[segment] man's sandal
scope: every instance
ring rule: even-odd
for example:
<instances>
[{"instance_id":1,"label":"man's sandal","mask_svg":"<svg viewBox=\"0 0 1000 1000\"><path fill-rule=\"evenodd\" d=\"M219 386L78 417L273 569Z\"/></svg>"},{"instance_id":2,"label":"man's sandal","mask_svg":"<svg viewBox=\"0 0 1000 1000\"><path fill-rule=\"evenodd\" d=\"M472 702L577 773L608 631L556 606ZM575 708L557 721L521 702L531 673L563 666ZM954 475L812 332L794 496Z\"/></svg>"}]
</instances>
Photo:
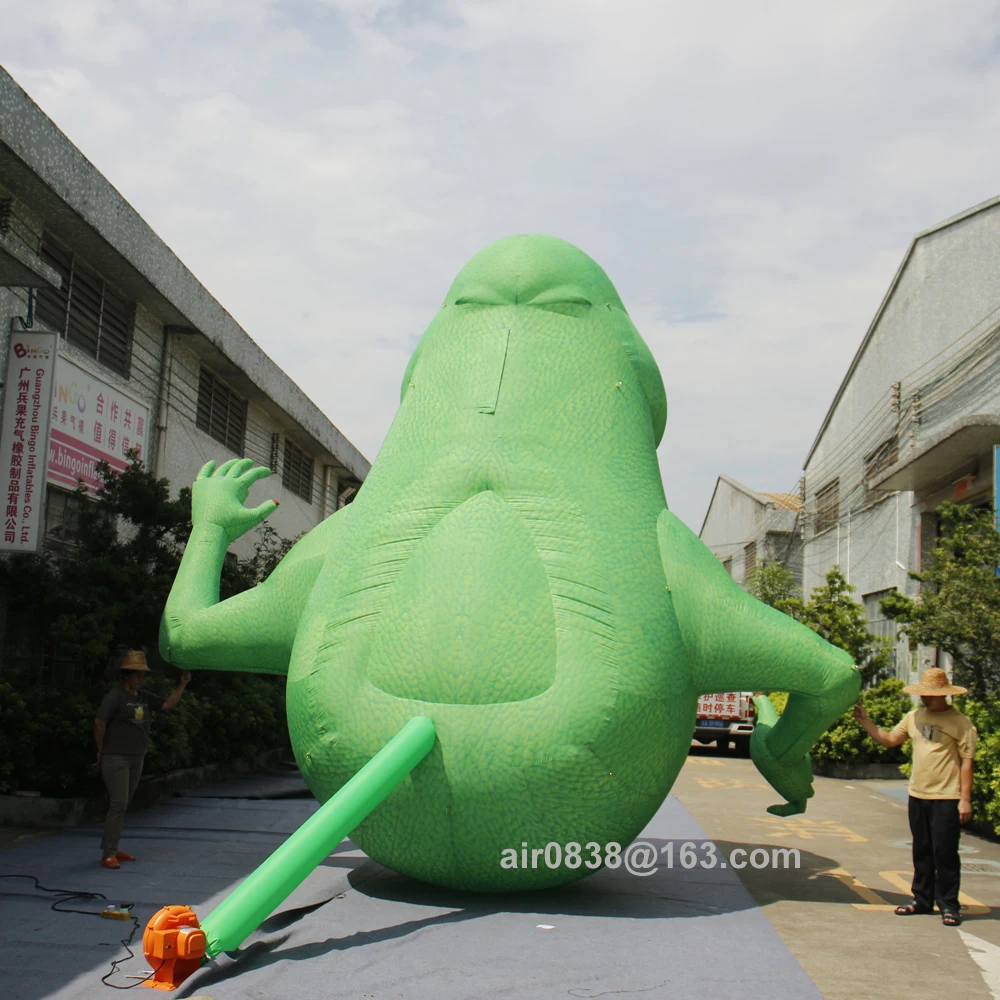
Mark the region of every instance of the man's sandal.
<instances>
[{"instance_id":1,"label":"man's sandal","mask_svg":"<svg viewBox=\"0 0 1000 1000\"><path fill-rule=\"evenodd\" d=\"M120 869L120 865L118 859L113 856L102 859L102 867L109 869Z\"/></svg>"},{"instance_id":2,"label":"man's sandal","mask_svg":"<svg viewBox=\"0 0 1000 1000\"><path fill-rule=\"evenodd\" d=\"M946 926L959 926L961 922L961 918L959 914L953 911L944 911L942 914L942 923Z\"/></svg>"},{"instance_id":3,"label":"man's sandal","mask_svg":"<svg viewBox=\"0 0 1000 1000\"><path fill-rule=\"evenodd\" d=\"M120 862L132 862L136 860L134 857L123 851L119 851L116 856L117 860Z\"/></svg>"},{"instance_id":4,"label":"man's sandal","mask_svg":"<svg viewBox=\"0 0 1000 1000\"><path fill-rule=\"evenodd\" d=\"M927 914L932 912L932 910L921 906L914 900L909 903L904 905L897 906L894 911L895 915L899 915L903 916L914 915Z\"/></svg>"}]
</instances>

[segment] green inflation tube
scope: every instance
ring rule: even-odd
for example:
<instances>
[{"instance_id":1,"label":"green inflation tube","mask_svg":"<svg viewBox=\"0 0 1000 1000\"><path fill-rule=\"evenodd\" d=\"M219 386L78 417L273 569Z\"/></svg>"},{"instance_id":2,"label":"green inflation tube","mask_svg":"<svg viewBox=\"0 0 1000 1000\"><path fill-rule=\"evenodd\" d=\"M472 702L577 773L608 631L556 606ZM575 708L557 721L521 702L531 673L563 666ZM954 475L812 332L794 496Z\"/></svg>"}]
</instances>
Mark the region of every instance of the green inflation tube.
<instances>
[{"instance_id":1,"label":"green inflation tube","mask_svg":"<svg viewBox=\"0 0 1000 1000\"><path fill-rule=\"evenodd\" d=\"M397 735L274 852L201 922L207 943L206 953L209 958L234 950L267 918L340 842L394 790L429 752L436 738L434 723L428 717L417 717L410 720Z\"/></svg>"}]
</instances>

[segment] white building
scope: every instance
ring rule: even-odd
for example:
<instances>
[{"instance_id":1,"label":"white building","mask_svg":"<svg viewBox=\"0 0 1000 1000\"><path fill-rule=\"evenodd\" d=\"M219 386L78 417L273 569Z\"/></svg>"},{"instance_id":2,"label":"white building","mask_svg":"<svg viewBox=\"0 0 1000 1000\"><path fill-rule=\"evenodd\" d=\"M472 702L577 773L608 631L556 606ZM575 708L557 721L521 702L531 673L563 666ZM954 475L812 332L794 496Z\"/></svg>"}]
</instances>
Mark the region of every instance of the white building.
<instances>
[{"instance_id":1,"label":"white building","mask_svg":"<svg viewBox=\"0 0 1000 1000\"><path fill-rule=\"evenodd\" d=\"M802 504L798 495L781 493L757 493L728 476L719 475L699 536L715 554L738 583L743 584L756 566L771 563L778 563L793 573L797 586L801 581L801 538L798 517Z\"/></svg>"},{"instance_id":2,"label":"white building","mask_svg":"<svg viewBox=\"0 0 1000 1000\"><path fill-rule=\"evenodd\" d=\"M892 589L914 595L917 584L906 575L922 568L938 534L936 507L945 499L989 507L992 503L992 446L1000 443L1000 202L1000 197L976 206L915 236L848 370L805 461L805 483L803 583L807 593L837 564L864 602L875 632L894 635L894 624L883 620L877 601ZM896 645L896 675L906 678L939 661L936 649L910 649L904 639Z\"/></svg>"},{"instance_id":3,"label":"white building","mask_svg":"<svg viewBox=\"0 0 1000 1000\"><path fill-rule=\"evenodd\" d=\"M148 415L141 433L133 425L130 443L142 446L144 461L176 488L188 484L205 460L247 456L272 468L277 475L261 491L282 501L271 521L280 534L290 538L315 525L357 490L370 468L367 460L211 296L125 200L4 71L0 70L0 330L29 315L28 285L38 289L33 328L58 331L69 377L81 370L105 396L118 393ZM115 447L109 447L106 420L103 443L94 441L94 420L84 421L87 444L121 461L125 427L119 427ZM49 479L56 491L66 484L56 468ZM64 384L56 427L67 403ZM0 363L6 359L6 337L0 345ZM53 518L63 502L50 505Z\"/></svg>"},{"instance_id":4,"label":"white building","mask_svg":"<svg viewBox=\"0 0 1000 1000\"><path fill-rule=\"evenodd\" d=\"M46 473L44 544L49 548L72 545L74 508L82 501L73 491L79 476L92 485L96 460L103 458L123 469L128 448L138 448L147 467L170 480L173 493L190 484L203 462L246 456L276 473L252 488L251 506L273 497L281 503L268 522L285 539L307 531L352 498L369 472L369 462L231 317L133 209L4 70L0 68L0 373L5 372L10 330L51 331L59 336ZM239 555L248 555L257 538L252 532L232 548Z\"/></svg>"}]
</instances>

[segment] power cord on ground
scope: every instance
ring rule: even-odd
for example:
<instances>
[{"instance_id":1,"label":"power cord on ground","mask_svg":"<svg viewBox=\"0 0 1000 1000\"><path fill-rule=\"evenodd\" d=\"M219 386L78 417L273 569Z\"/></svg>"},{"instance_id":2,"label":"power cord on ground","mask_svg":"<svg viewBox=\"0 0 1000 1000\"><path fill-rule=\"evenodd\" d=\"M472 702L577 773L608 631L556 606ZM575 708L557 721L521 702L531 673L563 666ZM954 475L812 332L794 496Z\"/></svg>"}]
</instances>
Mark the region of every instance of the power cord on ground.
<instances>
[{"instance_id":1,"label":"power cord on ground","mask_svg":"<svg viewBox=\"0 0 1000 1000\"><path fill-rule=\"evenodd\" d=\"M2 874L0 879L30 879L38 890L57 894L58 898L51 904L51 909L57 912L99 916L111 919L131 920L133 924L131 934L120 942L129 953L127 958L118 959L111 962L111 970L100 980L108 987L120 990L131 989L141 985L153 977L157 970L153 970L139 981L127 986L116 985L107 981L118 971L119 965L135 957L131 944L136 932L140 926L138 918L130 912L135 903L125 903L115 907L106 907L100 911L71 908L65 908L63 905L73 900L107 900L106 896L100 892L65 890L43 886L35 876L26 874Z\"/></svg>"}]
</instances>

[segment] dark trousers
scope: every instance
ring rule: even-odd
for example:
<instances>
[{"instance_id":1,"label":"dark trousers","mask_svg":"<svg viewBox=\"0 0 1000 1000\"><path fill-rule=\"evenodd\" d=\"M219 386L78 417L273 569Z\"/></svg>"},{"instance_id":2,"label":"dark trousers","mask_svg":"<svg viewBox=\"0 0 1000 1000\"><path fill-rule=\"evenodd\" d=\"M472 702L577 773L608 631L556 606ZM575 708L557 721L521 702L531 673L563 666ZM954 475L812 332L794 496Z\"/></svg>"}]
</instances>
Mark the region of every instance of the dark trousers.
<instances>
[{"instance_id":1,"label":"dark trousers","mask_svg":"<svg viewBox=\"0 0 1000 1000\"><path fill-rule=\"evenodd\" d=\"M921 799L910 796L908 802L914 872L912 891L914 899L919 906L932 910L936 899L940 912L959 912L960 863L958 851L961 825L959 819L957 799Z\"/></svg>"},{"instance_id":2,"label":"dark trousers","mask_svg":"<svg viewBox=\"0 0 1000 1000\"><path fill-rule=\"evenodd\" d=\"M101 845L103 858L112 857L117 854L125 812L134 794L142 772L144 758L140 755L103 754L101 761L101 773L109 798L109 809L106 817Z\"/></svg>"}]
</instances>

